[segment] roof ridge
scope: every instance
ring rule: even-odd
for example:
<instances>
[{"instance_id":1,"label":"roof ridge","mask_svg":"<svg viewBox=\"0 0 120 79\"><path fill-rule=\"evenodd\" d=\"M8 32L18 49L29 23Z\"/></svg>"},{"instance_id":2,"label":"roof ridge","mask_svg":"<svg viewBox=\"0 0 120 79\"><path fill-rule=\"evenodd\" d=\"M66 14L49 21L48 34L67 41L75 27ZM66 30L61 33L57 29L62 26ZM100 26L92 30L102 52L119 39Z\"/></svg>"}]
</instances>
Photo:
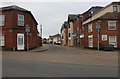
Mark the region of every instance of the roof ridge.
<instances>
[{"instance_id":1,"label":"roof ridge","mask_svg":"<svg viewBox=\"0 0 120 79\"><path fill-rule=\"evenodd\" d=\"M30 11L28 10L27 10L16 5L10 5L12 6L1 7L0 9L5 10L14 9L24 11Z\"/></svg>"}]
</instances>

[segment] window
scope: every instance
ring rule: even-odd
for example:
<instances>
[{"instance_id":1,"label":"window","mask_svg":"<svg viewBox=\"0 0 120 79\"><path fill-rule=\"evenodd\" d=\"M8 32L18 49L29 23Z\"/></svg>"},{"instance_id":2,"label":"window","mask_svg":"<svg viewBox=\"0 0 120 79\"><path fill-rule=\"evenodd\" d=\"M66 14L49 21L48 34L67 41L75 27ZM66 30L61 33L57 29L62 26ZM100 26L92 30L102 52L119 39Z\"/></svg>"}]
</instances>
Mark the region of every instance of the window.
<instances>
[{"instance_id":1,"label":"window","mask_svg":"<svg viewBox=\"0 0 120 79\"><path fill-rule=\"evenodd\" d=\"M24 15L22 15L18 14L18 26L24 26Z\"/></svg>"},{"instance_id":2,"label":"window","mask_svg":"<svg viewBox=\"0 0 120 79\"><path fill-rule=\"evenodd\" d=\"M0 34L0 46L5 46L5 42L4 35L2 34Z\"/></svg>"},{"instance_id":3,"label":"window","mask_svg":"<svg viewBox=\"0 0 120 79\"><path fill-rule=\"evenodd\" d=\"M116 30L116 21L108 21L108 30Z\"/></svg>"},{"instance_id":4,"label":"window","mask_svg":"<svg viewBox=\"0 0 120 79\"><path fill-rule=\"evenodd\" d=\"M89 24L88 27L88 32L92 32L92 24Z\"/></svg>"},{"instance_id":5,"label":"window","mask_svg":"<svg viewBox=\"0 0 120 79\"><path fill-rule=\"evenodd\" d=\"M102 41L107 41L107 35L102 35Z\"/></svg>"},{"instance_id":6,"label":"window","mask_svg":"<svg viewBox=\"0 0 120 79\"><path fill-rule=\"evenodd\" d=\"M89 16L92 16L94 13L94 11L89 11Z\"/></svg>"},{"instance_id":7,"label":"window","mask_svg":"<svg viewBox=\"0 0 120 79\"><path fill-rule=\"evenodd\" d=\"M88 43L89 47L93 47L93 35L89 35L88 38Z\"/></svg>"},{"instance_id":8,"label":"window","mask_svg":"<svg viewBox=\"0 0 120 79\"><path fill-rule=\"evenodd\" d=\"M5 22L5 15L0 15L0 26L4 26Z\"/></svg>"},{"instance_id":9,"label":"window","mask_svg":"<svg viewBox=\"0 0 120 79\"><path fill-rule=\"evenodd\" d=\"M117 47L117 37L115 36L109 36L109 44L114 45L114 47Z\"/></svg>"},{"instance_id":10,"label":"window","mask_svg":"<svg viewBox=\"0 0 120 79\"><path fill-rule=\"evenodd\" d=\"M113 6L113 12L118 12L117 6Z\"/></svg>"}]
</instances>

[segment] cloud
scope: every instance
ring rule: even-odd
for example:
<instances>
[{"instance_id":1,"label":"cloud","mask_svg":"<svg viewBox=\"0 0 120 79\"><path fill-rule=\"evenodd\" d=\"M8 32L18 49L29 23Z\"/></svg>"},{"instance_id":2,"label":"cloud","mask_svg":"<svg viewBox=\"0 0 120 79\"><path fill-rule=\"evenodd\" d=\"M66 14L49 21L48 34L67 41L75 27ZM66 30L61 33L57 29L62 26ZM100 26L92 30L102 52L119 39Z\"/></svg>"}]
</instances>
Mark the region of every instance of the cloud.
<instances>
[{"instance_id":1,"label":"cloud","mask_svg":"<svg viewBox=\"0 0 120 79\"><path fill-rule=\"evenodd\" d=\"M37 1L33 2L15 2L11 1L13 2L4 2L3 1L2 6L15 5L17 5L21 7L31 11L37 21L39 25L38 26L38 31L40 31L40 25L44 26L43 27L43 37L48 37L49 35L53 35L60 32L60 29L63 22L67 20L68 13L69 14L80 14L88 10L90 7L95 6L104 6L110 3L106 2L108 3L104 2L35 2ZM110 0L109 2L111 2Z\"/></svg>"},{"instance_id":2,"label":"cloud","mask_svg":"<svg viewBox=\"0 0 120 79\"><path fill-rule=\"evenodd\" d=\"M0 0L3 2L103 2L116 1L120 1L118 0L104 0L106 1L100 0L33 0L35 1L31 0Z\"/></svg>"}]
</instances>

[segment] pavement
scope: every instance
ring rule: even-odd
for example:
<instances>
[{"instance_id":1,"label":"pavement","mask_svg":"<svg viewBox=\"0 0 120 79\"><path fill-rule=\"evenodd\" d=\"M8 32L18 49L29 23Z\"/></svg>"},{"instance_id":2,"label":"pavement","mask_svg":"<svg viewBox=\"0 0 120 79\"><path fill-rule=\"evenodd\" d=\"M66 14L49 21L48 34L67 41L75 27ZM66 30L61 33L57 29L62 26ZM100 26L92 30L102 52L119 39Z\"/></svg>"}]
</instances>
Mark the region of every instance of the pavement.
<instances>
[{"instance_id":1,"label":"pavement","mask_svg":"<svg viewBox=\"0 0 120 79\"><path fill-rule=\"evenodd\" d=\"M79 52L79 53L88 55L97 56L105 57L116 58L120 58L118 56L118 52L120 52L120 51L116 50L112 51L108 51L100 50L90 49L84 48L74 47L62 46L63 47L66 49L73 51Z\"/></svg>"},{"instance_id":2,"label":"pavement","mask_svg":"<svg viewBox=\"0 0 120 79\"><path fill-rule=\"evenodd\" d=\"M30 50L29 52L43 52L48 50L49 48L50 47L46 44L41 45L43 46Z\"/></svg>"},{"instance_id":3,"label":"pavement","mask_svg":"<svg viewBox=\"0 0 120 79\"><path fill-rule=\"evenodd\" d=\"M75 47L70 47L66 46L56 45L56 46L65 48L65 49L78 52L82 54L92 55L96 56L107 57L116 58L120 58L118 56L118 52L120 52L120 51L117 50L111 51L98 50L92 49L83 48ZM49 45L45 44L43 44L43 46L30 50L29 52L43 52L48 50L49 49Z\"/></svg>"}]
</instances>

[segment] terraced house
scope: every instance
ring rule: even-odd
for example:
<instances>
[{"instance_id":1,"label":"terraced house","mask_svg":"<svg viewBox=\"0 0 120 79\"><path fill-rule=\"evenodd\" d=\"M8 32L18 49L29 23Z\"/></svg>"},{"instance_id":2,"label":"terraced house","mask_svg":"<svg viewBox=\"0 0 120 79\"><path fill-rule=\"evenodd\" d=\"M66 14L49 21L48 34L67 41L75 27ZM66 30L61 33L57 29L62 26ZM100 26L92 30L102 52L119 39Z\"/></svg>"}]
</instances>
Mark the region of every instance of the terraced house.
<instances>
[{"instance_id":1,"label":"terraced house","mask_svg":"<svg viewBox=\"0 0 120 79\"><path fill-rule=\"evenodd\" d=\"M85 43L85 47L94 48L101 48L105 46L106 45L114 45L115 48L120 48L120 2L112 2L112 3L103 8L94 14L89 18L83 22L84 29Z\"/></svg>"},{"instance_id":2,"label":"terraced house","mask_svg":"<svg viewBox=\"0 0 120 79\"><path fill-rule=\"evenodd\" d=\"M0 47L1 45L3 49L8 49L19 50L23 50L27 49L28 46L30 48L28 49L34 48L40 46L41 46L42 42L41 41L41 37L38 36L38 32L37 27L38 24L31 12L23 8L13 5L14 6L9 6L0 8Z\"/></svg>"},{"instance_id":3,"label":"terraced house","mask_svg":"<svg viewBox=\"0 0 120 79\"><path fill-rule=\"evenodd\" d=\"M120 2L112 2L112 3L104 7L98 6L94 6L90 8L90 9L85 12L81 14L69 14L68 17L68 24L67 28L64 29L61 29L62 35L62 41L64 41L66 43L65 41L67 38L68 46L78 46L88 48L92 48L97 49L104 48L104 46L114 45L114 48L116 48L120 49ZM67 33L65 33L65 29L67 30ZM67 35L68 35L68 37L64 37ZM63 26L61 27L63 28Z\"/></svg>"}]
</instances>

